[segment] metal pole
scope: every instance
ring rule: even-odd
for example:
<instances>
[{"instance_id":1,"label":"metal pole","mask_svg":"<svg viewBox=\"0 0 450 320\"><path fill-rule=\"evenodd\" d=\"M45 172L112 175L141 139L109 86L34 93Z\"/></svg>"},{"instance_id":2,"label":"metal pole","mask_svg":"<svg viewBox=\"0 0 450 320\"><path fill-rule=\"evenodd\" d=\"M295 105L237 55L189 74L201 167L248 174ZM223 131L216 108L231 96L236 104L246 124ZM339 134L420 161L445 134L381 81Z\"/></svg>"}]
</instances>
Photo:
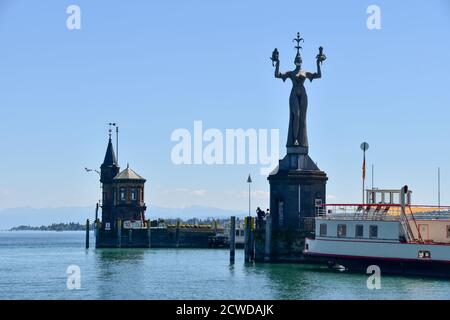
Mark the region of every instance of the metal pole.
<instances>
[{"instance_id":1,"label":"metal pole","mask_svg":"<svg viewBox=\"0 0 450 320\"><path fill-rule=\"evenodd\" d=\"M251 188L250 183L251 185L252 181L250 174L249 175L247 181L247 182L249 185L249 213L248 215L250 218L251 214Z\"/></svg>"},{"instance_id":2,"label":"metal pole","mask_svg":"<svg viewBox=\"0 0 450 320\"><path fill-rule=\"evenodd\" d=\"M251 215L251 185L250 187L251 183L249 183L249 218Z\"/></svg>"},{"instance_id":3,"label":"metal pole","mask_svg":"<svg viewBox=\"0 0 450 320\"><path fill-rule=\"evenodd\" d=\"M440 209L440 167L438 167L438 206Z\"/></svg>"},{"instance_id":4,"label":"metal pole","mask_svg":"<svg viewBox=\"0 0 450 320\"><path fill-rule=\"evenodd\" d=\"M372 189L374 189L374 166L372 163Z\"/></svg>"},{"instance_id":5,"label":"metal pole","mask_svg":"<svg viewBox=\"0 0 450 320\"><path fill-rule=\"evenodd\" d=\"M117 159L117 163L119 163L119 152L118 143L119 129L117 125L116 128L116 145Z\"/></svg>"},{"instance_id":6,"label":"metal pole","mask_svg":"<svg viewBox=\"0 0 450 320\"><path fill-rule=\"evenodd\" d=\"M365 204L364 190L365 188L365 149L363 152L363 164L364 168L363 166L362 187L362 204Z\"/></svg>"}]
</instances>

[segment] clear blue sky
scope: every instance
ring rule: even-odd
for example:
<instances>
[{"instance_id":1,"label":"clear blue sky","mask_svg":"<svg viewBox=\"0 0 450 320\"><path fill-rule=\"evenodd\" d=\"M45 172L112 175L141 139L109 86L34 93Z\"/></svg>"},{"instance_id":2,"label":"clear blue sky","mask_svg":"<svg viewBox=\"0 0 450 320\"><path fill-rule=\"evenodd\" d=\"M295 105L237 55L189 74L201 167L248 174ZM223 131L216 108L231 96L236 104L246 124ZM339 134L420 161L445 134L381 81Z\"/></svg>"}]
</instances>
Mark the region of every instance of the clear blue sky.
<instances>
[{"instance_id":1,"label":"clear blue sky","mask_svg":"<svg viewBox=\"0 0 450 320\"><path fill-rule=\"evenodd\" d=\"M283 155L288 121L288 98L291 85L273 78L273 67L268 59L274 47L279 48L282 70L291 68L295 53L291 41L298 30L305 39L302 55L305 69L314 70L314 59L320 44L329 58L323 65L323 79L306 84L309 97L308 124L311 156L329 176L327 192L332 202L360 201L361 155L359 144L365 139L371 146L367 156L368 166L375 163L375 185L379 187L399 187L406 183L413 189L415 202L436 203L436 169L442 167L442 202L450 205L450 109L450 3L446 0L424 1L236 1L86 1L42 1L0 0L0 151L0 208L18 207L79 206L93 205L101 194L96 175L83 172L83 166L99 167L103 159L107 140L107 121L118 121L122 132L120 158L122 168L128 162L140 174L148 179L146 198L148 205L179 207L195 204L226 208L247 209L246 178L249 171L253 174L254 205L267 206L268 181L259 174L259 166L243 165L213 166L174 166L170 159L170 133L177 128L192 128L194 120L202 120L206 128L279 128ZM82 30L66 30L66 7L71 4L80 5L82 13ZM382 30L368 30L366 9L371 3L380 6Z\"/></svg>"}]
</instances>

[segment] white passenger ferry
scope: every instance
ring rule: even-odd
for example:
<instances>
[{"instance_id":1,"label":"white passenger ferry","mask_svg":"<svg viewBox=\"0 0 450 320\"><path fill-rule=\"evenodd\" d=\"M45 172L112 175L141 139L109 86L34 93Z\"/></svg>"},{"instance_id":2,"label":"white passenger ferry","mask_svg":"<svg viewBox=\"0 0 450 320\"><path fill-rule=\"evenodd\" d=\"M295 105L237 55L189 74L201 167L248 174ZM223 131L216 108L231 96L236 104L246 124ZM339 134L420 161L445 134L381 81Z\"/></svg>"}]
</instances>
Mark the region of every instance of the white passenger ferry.
<instances>
[{"instance_id":1,"label":"white passenger ferry","mask_svg":"<svg viewBox=\"0 0 450 320\"><path fill-rule=\"evenodd\" d=\"M306 238L304 252L305 256L326 263L330 266L342 266L349 270L366 272L368 266L373 265L379 266L382 273L388 273L446 277L450 277L450 207L415 206L411 205L411 192L406 186L399 190L382 190L372 189L366 191L367 204L332 204L320 205L315 220L315 237Z\"/></svg>"}]
</instances>

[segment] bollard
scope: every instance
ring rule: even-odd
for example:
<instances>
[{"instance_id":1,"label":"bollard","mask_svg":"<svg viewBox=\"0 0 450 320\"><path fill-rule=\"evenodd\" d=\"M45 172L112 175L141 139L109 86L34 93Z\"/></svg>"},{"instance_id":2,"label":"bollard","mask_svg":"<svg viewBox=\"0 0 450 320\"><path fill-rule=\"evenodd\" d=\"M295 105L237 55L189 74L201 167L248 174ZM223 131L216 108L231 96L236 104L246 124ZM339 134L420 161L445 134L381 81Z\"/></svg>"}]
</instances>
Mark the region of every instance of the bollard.
<instances>
[{"instance_id":1,"label":"bollard","mask_svg":"<svg viewBox=\"0 0 450 320\"><path fill-rule=\"evenodd\" d=\"M147 220L147 230L148 244L148 248L151 248L151 220L149 220L151 219Z\"/></svg>"},{"instance_id":2,"label":"bollard","mask_svg":"<svg viewBox=\"0 0 450 320\"><path fill-rule=\"evenodd\" d=\"M232 216L230 219L230 263L234 264L235 260L235 239L236 231L235 220L236 220L235 216Z\"/></svg>"},{"instance_id":3,"label":"bollard","mask_svg":"<svg viewBox=\"0 0 450 320\"><path fill-rule=\"evenodd\" d=\"M89 223L89 219L87 219L86 224L86 249L89 249L89 230L90 228Z\"/></svg>"}]
</instances>

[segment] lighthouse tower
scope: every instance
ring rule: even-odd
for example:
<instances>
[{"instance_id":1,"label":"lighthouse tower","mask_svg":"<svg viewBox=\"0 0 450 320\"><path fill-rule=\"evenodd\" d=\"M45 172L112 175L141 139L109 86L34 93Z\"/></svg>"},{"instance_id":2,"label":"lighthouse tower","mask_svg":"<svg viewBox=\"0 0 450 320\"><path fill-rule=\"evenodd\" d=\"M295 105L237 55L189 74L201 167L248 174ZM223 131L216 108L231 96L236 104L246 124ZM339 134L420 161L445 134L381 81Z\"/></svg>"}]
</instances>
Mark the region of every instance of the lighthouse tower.
<instances>
[{"instance_id":1,"label":"lighthouse tower","mask_svg":"<svg viewBox=\"0 0 450 320\"><path fill-rule=\"evenodd\" d=\"M111 138L111 133L110 133L106 152L103 163L100 168L100 181L102 185L102 216L103 226L107 224L112 227L115 220L114 211L114 185L113 178L118 174L120 170L114 150Z\"/></svg>"},{"instance_id":2,"label":"lighthouse tower","mask_svg":"<svg viewBox=\"0 0 450 320\"><path fill-rule=\"evenodd\" d=\"M106 230L111 230L116 229L118 220L141 223L139 224L144 226L146 206L144 200L144 185L146 180L134 171L127 165L126 169L120 172L120 168L117 161L113 146L110 132L107 148L103 163L100 168L100 181L102 185L102 228Z\"/></svg>"}]
</instances>

